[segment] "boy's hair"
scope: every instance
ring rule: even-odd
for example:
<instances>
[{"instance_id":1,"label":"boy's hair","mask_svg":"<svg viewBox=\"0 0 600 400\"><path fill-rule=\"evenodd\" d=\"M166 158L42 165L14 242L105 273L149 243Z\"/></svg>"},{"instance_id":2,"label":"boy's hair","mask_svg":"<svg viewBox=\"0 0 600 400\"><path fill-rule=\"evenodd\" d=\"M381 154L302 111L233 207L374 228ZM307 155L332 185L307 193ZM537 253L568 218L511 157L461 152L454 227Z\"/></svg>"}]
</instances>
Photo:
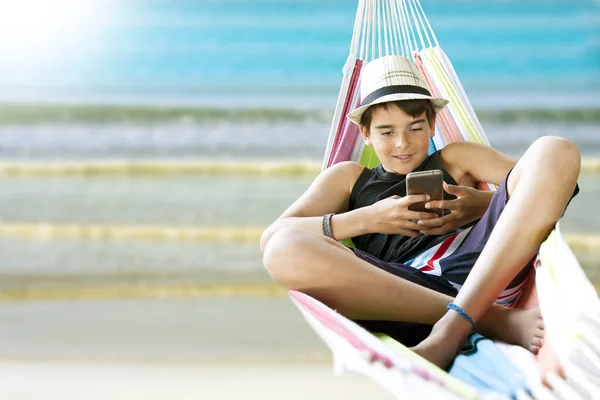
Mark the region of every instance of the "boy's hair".
<instances>
[{"instance_id":1,"label":"boy's hair","mask_svg":"<svg viewBox=\"0 0 600 400\"><path fill-rule=\"evenodd\" d=\"M423 100L402 100L377 104L370 107L362 114L360 125L364 126L369 132L372 119L372 114L376 109L383 108L387 110L390 105L395 105L407 114L414 118L415 118L425 113L429 125L432 126L435 119L435 113L430 101L425 99Z\"/></svg>"}]
</instances>

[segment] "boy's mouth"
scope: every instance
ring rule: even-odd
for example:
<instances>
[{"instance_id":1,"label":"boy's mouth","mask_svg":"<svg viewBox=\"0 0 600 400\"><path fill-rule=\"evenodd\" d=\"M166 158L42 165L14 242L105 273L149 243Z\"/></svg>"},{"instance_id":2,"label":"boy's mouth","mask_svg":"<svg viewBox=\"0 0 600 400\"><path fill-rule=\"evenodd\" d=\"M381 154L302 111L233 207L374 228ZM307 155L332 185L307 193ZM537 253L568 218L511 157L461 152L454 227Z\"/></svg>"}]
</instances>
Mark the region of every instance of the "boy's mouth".
<instances>
[{"instance_id":1,"label":"boy's mouth","mask_svg":"<svg viewBox=\"0 0 600 400\"><path fill-rule=\"evenodd\" d=\"M412 154L408 155L404 155L392 156L394 158L402 162L407 162L412 158Z\"/></svg>"}]
</instances>

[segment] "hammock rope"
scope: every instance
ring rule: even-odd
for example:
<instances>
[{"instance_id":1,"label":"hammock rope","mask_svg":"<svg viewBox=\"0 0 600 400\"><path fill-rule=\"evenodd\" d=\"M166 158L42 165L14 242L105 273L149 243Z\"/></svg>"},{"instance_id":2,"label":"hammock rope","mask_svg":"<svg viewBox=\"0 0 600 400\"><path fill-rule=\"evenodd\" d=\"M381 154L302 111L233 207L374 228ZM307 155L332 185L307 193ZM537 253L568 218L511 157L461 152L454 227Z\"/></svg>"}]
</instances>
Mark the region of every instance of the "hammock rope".
<instances>
[{"instance_id":1,"label":"hammock rope","mask_svg":"<svg viewBox=\"0 0 600 400\"><path fill-rule=\"evenodd\" d=\"M337 162L351 159L355 161L366 161L370 166L377 162L371 150L361 145L357 127L349 125L345 118L345 112L358 104L360 87L358 80L360 73L357 60L367 62L371 59L388 55L399 55L412 58L419 67L432 92L437 96L450 99L450 104L439 116L436 132L438 133L432 140L432 151L439 150L452 141L466 140L489 145L489 141L449 60L439 46L435 35L419 1L415 0L360 0L354 26L350 49L350 56L344 70L345 75L330 133L323 168L327 168ZM345 142L354 137L356 141L350 145ZM339 150L340 143L344 148Z\"/></svg>"},{"instance_id":2,"label":"hammock rope","mask_svg":"<svg viewBox=\"0 0 600 400\"><path fill-rule=\"evenodd\" d=\"M354 54L359 58L366 61L389 55L401 55L409 58L417 51L438 46L438 40L419 1L415 0L359 0L358 10L355 20L352 38L350 46L350 54Z\"/></svg>"}]
</instances>

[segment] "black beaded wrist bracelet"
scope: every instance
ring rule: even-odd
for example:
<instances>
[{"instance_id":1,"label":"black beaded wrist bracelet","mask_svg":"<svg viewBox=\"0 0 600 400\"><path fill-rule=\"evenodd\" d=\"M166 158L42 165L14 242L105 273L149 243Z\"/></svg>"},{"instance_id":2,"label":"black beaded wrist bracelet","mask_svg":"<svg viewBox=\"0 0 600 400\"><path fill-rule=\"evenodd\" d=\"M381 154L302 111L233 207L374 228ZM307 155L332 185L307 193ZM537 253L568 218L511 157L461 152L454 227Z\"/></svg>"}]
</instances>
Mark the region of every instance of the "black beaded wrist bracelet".
<instances>
[{"instance_id":1,"label":"black beaded wrist bracelet","mask_svg":"<svg viewBox=\"0 0 600 400\"><path fill-rule=\"evenodd\" d=\"M322 231L324 235L330 238L333 238L333 236L331 228L331 219L334 214L335 213L331 213L323 216L322 223Z\"/></svg>"}]
</instances>

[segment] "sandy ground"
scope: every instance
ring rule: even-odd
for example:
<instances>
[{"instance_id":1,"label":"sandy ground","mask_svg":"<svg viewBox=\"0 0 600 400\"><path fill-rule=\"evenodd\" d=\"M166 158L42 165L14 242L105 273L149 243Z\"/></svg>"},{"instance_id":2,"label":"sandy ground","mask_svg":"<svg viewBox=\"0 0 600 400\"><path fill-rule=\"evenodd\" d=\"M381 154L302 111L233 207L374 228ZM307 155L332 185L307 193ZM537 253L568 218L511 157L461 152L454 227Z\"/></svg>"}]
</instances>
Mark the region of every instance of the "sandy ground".
<instances>
[{"instance_id":1,"label":"sandy ground","mask_svg":"<svg viewBox=\"0 0 600 400\"><path fill-rule=\"evenodd\" d=\"M306 323L287 298L214 298L61 302L17 302L0 304L0 399L170 399L174 398L217 399L390 399L390 395L370 380L357 375L334 376L329 351Z\"/></svg>"},{"instance_id":2,"label":"sandy ground","mask_svg":"<svg viewBox=\"0 0 600 400\"><path fill-rule=\"evenodd\" d=\"M61 364L39 363L20 363L0 362L0 398L7 399L213 399L284 399L288 400L313 399L358 399L381 400L394 398L373 382L359 375L346 375L333 378L330 366L310 365L226 365L169 366L85 364L77 363Z\"/></svg>"},{"instance_id":3,"label":"sandy ground","mask_svg":"<svg viewBox=\"0 0 600 400\"><path fill-rule=\"evenodd\" d=\"M130 362L184 364L194 363L259 362L277 363L294 361L327 363L330 358L330 353L287 297L266 298L246 297L203 297L143 300L28 302L0 303L0 359L67 361Z\"/></svg>"}]
</instances>

